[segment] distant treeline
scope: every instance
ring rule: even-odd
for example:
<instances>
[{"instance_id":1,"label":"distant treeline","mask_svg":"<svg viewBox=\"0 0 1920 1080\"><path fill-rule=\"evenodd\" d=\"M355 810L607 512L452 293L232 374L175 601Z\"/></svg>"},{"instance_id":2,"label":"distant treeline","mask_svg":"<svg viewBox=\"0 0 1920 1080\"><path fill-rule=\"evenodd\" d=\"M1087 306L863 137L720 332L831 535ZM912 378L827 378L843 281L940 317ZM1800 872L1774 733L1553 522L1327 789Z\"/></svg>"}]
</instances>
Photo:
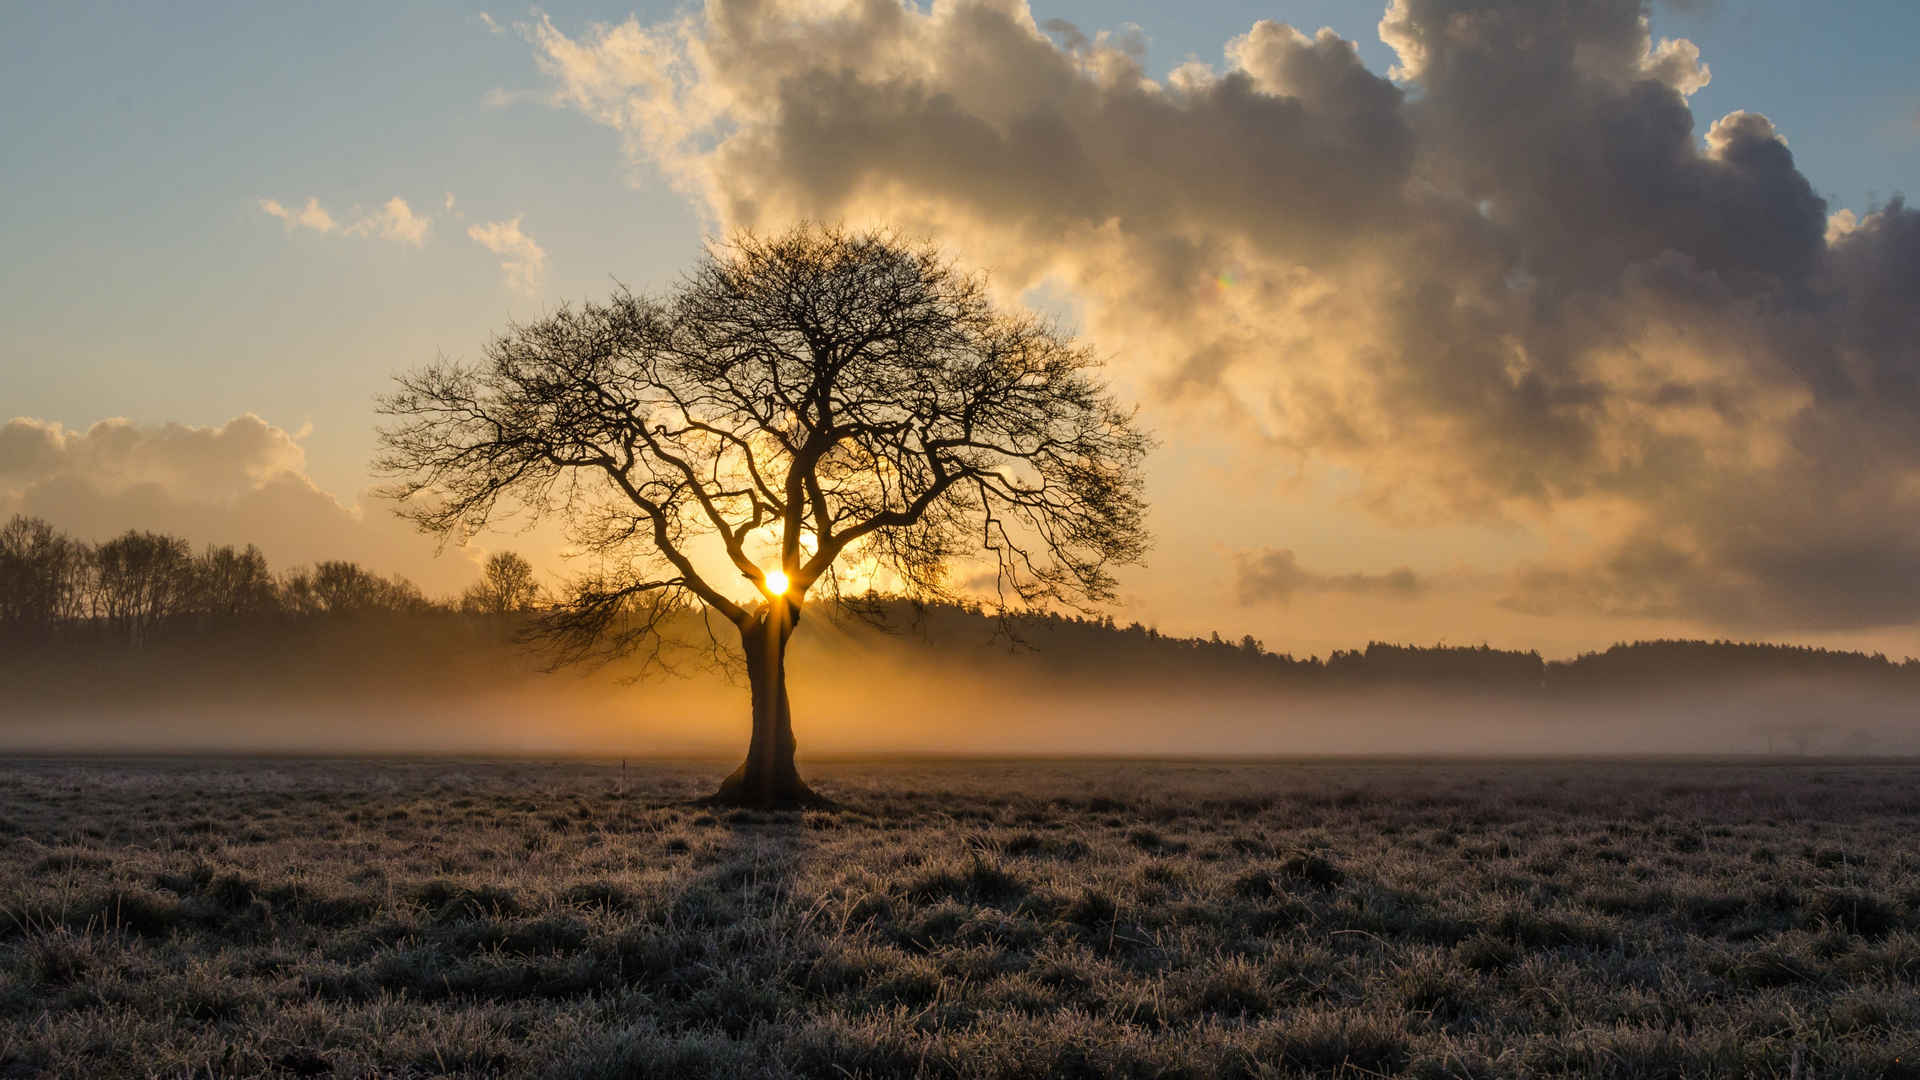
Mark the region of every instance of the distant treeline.
<instances>
[{"instance_id":1,"label":"distant treeline","mask_svg":"<svg viewBox=\"0 0 1920 1080\"><path fill-rule=\"evenodd\" d=\"M202 630L214 625L288 617L335 615L466 613L496 614L529 609L538 598L531 567L517 555L502 552L490 558L479 582L457 597L433 600L402 576L385 577L347 560L329 560L275 575L258 547L208 546L196 554L185 538L135 529L96 545L68 536L41 519L15 515L0 531L0 634L8 638L113 637L138 646L157 633Z\"/></svg>"},{"instance_id":2,"label":"distant treeline","mask_svg":"<svg viewBox=\"0 0 1920 1080\"><path fill-rule=\"evenodd\" d=\"M1623 643L1566 660L1545 660L1538 652L1495 649L1488 646L1417 646L1372 642L1362 649L1336 650L1324 659L1271 652L1249 634L1233 642L1216 632L1205 638L1170 637L1137 622L1121 627L1113 619L1040 614L1014 618L1015 636L1032 640L1045 658L1072 665L1082 658L1106 667L1128 670L1151 668L1158 659L1257 673L1279 681L1344 687L1441 686L1508 693L1562 689L1599 690L1690 682L1738 681L1751 683L1767 678L1815 678L1909 684L1920 691L1920 660L1812 647L1714 640L1648 640ZM985 620L979 611L924 614L927 619Z\"/></svg>"},{"instance_id":3,"label":"distant treeline","mask_svg":"<svg viewBox=\"0 0 1920 1080\"><path fill-rule=\"evenodd\" d=\"M998 644L1025 653L1030 664L1058 674L1147 677L1178 672L1327 688L1422 686L1512 694L1562 690L1588 692L1669 684L1723 681L1753 683L1770 677L1839 680L1920 688L1920 661L1810 647L1699 640L1636 641L1567 660L1545 660L1537 653L1472 646L1369 644L1363 649L1335 651L1323 659L1270 652L1255 637L1176 637L1136 622L1123 626L1109 618L1031 612L1002 619L974 605L919 605L884 598L872 604L882 622L943 646ZM490 556L477 583L458 596L432 599L406 578L382 576L348 560L330 560L276 574L257 547L209 546L197 553L180 537L135 530L96 545L77 540L36 518L14 517L0 532L0 638L16 641L143 644L159 635L174 638L274 621L352 616L396 619L457 614L507 616L535 610L541 598L529 563L509 551Z\"/></svg>"}]
</instances>

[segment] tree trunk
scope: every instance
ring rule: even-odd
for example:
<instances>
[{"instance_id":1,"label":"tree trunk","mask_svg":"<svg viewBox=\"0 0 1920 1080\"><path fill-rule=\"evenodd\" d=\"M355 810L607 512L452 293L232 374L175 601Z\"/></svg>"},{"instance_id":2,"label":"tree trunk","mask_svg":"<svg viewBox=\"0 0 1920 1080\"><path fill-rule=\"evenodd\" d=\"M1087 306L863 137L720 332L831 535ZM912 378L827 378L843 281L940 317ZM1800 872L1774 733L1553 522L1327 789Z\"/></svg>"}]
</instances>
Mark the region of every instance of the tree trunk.
<instances>
[{"instance_id":1,"label":"tree trunk","mask_svg":"<svg viewBox=\"0 0 1920 1080\"><path fill-rule=\"evenodd\" d=\"M741 632L751 693L753 724L746 760L724 780L710 801L718 804L787 809L831 806L831 802L816 794L799 777L795 762L796 745L785 683L785 651L795 623L784 602L770 606Z\"/></svg>"}]
</instances>

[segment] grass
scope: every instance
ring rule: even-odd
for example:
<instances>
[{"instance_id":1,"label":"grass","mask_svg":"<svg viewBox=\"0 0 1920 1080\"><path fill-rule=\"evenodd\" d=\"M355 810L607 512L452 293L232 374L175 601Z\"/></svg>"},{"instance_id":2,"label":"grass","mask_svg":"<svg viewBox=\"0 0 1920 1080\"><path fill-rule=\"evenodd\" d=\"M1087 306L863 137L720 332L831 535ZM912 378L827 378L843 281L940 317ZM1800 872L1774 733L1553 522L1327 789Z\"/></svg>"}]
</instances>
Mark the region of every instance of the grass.
<instances>
[{"instance_id":1,"label":"grass","mask_svg":"<svg viewBox=\"0 0 1920 1080\"><path fill-rule=\"evenodd\" d=\"M717 813L679 804L710 788L717 766L611 767L521 762L43 759L0 764L0 1076L1137 1077L1375 1076L1920 1077L1920 769L1909 765L1610 763L964 763L815 766L810 777L849 809L836 813Z\"/></svg>"}]
</instances>

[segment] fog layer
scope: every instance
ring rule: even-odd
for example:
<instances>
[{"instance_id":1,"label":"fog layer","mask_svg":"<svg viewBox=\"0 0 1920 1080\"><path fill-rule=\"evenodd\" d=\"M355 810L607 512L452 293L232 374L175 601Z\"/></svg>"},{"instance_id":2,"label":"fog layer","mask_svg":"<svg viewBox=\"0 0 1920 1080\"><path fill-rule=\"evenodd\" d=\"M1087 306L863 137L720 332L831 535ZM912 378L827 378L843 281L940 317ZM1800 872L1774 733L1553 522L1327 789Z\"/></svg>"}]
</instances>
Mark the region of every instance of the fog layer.
<instances>
[{"instance_id":1,"label":"fog layer","mask_svg":"<svg viewBox=\"0 0 1920 1080\"><path fill-rule=\"evenodd\" d=\"M954 615L888 633L814 618L797 637L788 676L802 758L870 754L1070 755L1535 754L1898 754L1920 752L1920 678L1902 667L1821 660L1796 672L1762 656L1738 670L1705 668L1686 650L1656 677L1556 669L1530 676L1529 654L1411 651L1435 671L1387 665L1380 650L1309 665L1261 653L1256 646L1150 638L1143 632L1068 621L1027 625L1020 645L994 635L990 620ZM0 745L16 750L379 752L730 756L743 752L748 732L747 687L694 653L676 656L682 675L618 668L545 674L502 620L442 618L341 620L155 641L143 649L27 649L0 663L6 703ZM1519 676L1471 672L1518 662Z\"/></svg>"}]
</instances>

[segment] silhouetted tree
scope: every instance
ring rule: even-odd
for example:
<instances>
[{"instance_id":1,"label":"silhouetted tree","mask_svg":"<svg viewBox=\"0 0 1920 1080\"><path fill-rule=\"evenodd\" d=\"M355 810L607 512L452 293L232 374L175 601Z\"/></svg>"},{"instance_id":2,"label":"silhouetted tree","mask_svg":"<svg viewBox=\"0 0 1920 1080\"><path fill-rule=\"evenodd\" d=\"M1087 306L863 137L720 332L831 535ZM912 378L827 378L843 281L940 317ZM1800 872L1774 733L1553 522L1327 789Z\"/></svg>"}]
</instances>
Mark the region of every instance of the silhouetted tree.
<instances>
[{"instance_id":1,"label":"silhouetted tree","mask_svg":"<svg viewBox=\"0 0 1920 1080\"><path fill-rule=\"evenodd\" d=\"M514 552L500 552L489 556L484 566L481 580L461 595L460 606L463 611L480 614L498 615L531 611L539 598L539 588L534 578L533 568L527 560Z\"/></svg>"},{"instance_id":2,"label":"silhouetted tree","mask_svg":"<svg viewBox=\"0 0 1920 1080\"><path fill-rule=\"evenodd\" d=\"M348 560L328 560L317 563L313 571L313 592L320 611L330 614L349 614L381 610L385 583L378 576Z\"/></svg>"},{"instance_id":3,"label":"silhouetted tree","mask_svg":"<svg viewBox=\"0 0 1920 1080\"><path fill-rule=\"evenodd\" d=\"M302 568L286 572L277 583L277 595L279 604L283 611L293 615L304 616L319 614L322 610L319 599L314 588L313 574L310 570Z\"/></svg>"},{"instance_id":4,"label":"silhouetted tree","mask_svg":"<svg viewBox=\"0 0 1920 1080\"><path fill-rule=\"evenodd\" d=\"M60 533L44 520L16 515L0 531L0 627L18 633L47 634L59 625L77 620L85 616L92 566L92 548Z\"/></svg>"},{"instance_id":5,"label":"silhouetted tree","mask_svg":"<svg viewBox=\"0 0 1920 1080\"><path fill-rule=\"evenodd\" d=\"M193 588L193 562L186 539L145 531L130 531L96 548L95 602L98 614L136 645L143 643L154 627L188 608Z\"/></svg>"},{"instance_id":6,"label":"silhouetted tree","mask_svg":"<svg viewBox=\"0 0 1920 1080\"><path fill-rule=\"evenodd\" d=\"M208 546L195 565L195 607L200 613L213 618L234 619L256 618L273 612L278 606L278 594L264 554L250 543L244 550L237 551L231 546Z\"/></svg>"},{"instance_id":7,"label":"silhouetted tree","mask_svg":"<svg viewBox=\"0 0 1920 1080\"><path fill-rule=\"evenodd\" d=\"M278 592L280 605L290 613L304 615L362 615L380 613L414 614L446 609L429 600L415 584L403 577L384 578L348 560L328 560L317 563L311 570L296 570L282 579Z\"/></svg>"},{"instance_id":8,"label":"silhouetted tree","mask_svg":"<svg viewBox=\"0 0 1920 1080\"><path fill-rule=\"evenodd\" d=\"M601 566L578 580L542 624L563 660L627 653L653 640L676 610L716 612L737 629L751 690L753 721L747 756L714 798L764 806L818 802L799 776L784 673L787 644L811 592L844 601L835 564L844 556L862 586L878 582L917 598L948 598L948 565L970 555L993 561L1000 605L1097 602L1113 596L1109 565L1139 559L1146 547L1139 466L1149 442L1093 375L1091 355L1046 322L993 310L981 279L957 271L933 250L877 235L806 226L772 239L746 235L711 251L670 298L656 299L627 292L510 329L491 343L481 366L436 365L405 376L381 408L398 423L383 430L382 468L403 513L429 532L464 537L484 526L504 503L565 518L573 540ZM700 563L701 544L721 554L724 572ZM761 536L772 543L771 566L753 557ZM727 583L736 574L752 586L745 601Z\"/></svg>"},{"instance_id":9,"label":"silhouetted tree","mask_svg":"<svg viewBox=\"0 0 1920 1080\"><path fill-rule=\"evenodd\" d=\"M446 605L439 604L427 597L417 584L400 575L380 579L377 603L380 610L397 614L422 614L450 610Z\"/></svg>"}]
</instances>

